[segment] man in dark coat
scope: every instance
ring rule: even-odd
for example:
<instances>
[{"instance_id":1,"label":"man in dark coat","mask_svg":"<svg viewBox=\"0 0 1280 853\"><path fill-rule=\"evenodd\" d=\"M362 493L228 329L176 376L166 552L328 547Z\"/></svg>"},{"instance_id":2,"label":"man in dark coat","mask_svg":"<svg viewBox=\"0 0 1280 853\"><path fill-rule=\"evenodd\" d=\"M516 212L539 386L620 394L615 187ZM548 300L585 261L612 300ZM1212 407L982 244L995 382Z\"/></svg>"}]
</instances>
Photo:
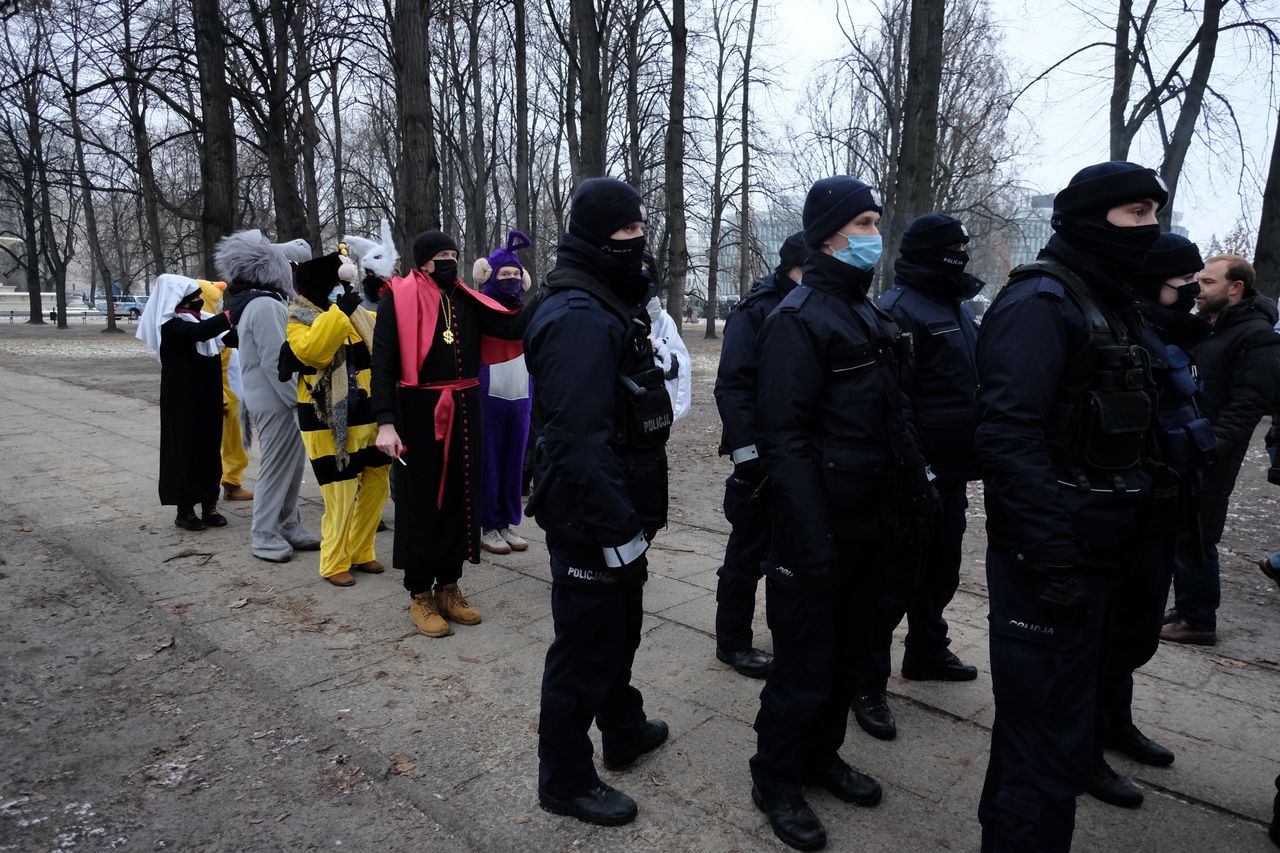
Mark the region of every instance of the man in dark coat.
<instances>
[{"instance_id":1,"label":"man in dark coat","mask_svg":"<svg viewBox=\"0 0 1280 853\"><path fill-rule=\"evenodd\" d=\"M555 269L548 275L540 303L526 333L526 356L535 389L534 404L543 427L537 450L537 486L526 509L545 531L552 580L551 599L555 637L547 653L542 683L539 728L539 804L545 810L599 825L621 825L634 819L638 810L633 799L599 780L589 730L594 720L601 732L604 765L612 770L624 769L668 739L667 723L645 718L642 693L631 682L632 663L640 641L648 546L667 519L666 444L673 418L662 369L656 365L645 304L650 280L641 270L647 217L638 191L613 178L593 178L579 185L571 203L568 230L561 238Z\"/></svg>"},{"instance_id":2,"label":"man in dark coat","mask_svg":"<svg viewBox=\"0 0 1280 853\"><path fill-rule=\"evenodd\" d=\"M1077 801L1093 771L1102 644L1114 578L1159 555L1153 508L1158 467L1152 462L1154 391L1144 324L1128 282L1137 274L1160 231L1155 215L1169 195L1153 170L1116 160L1080 170L1054 200L1053 235L1035 263L1017 268L984 316L977 349L979 425L975 440L985 482L991 668L996 711L989 764L979 807L983 850L1069 851Z\"/></svg>"},{"instance_id":3,"label":"man in dark coat","mask_svg":"<svg viewBox=\"0 0 1280 853\"><path fill-rule=\"evenodd\" d=\"M799 849L815 850L826 844L826 829L804 799L803 786L820 785L842 801L867 806L878 804L883 791L875 780L850 767L840 756L859 662L875 645L884 621L877 610L895 563L893 531L903 519L937 501L905 419L898 373L906 351L887 317L866 297L882 247L878 226L881 210L869 186L849 176L838 176L817 181L807 195L803 211L804 239L809 249L801 282L766 320L760 333L756 440L765 474L770 478L771 544L765 568L767 612L775 653L755 723L759 747L750 762L754 800L781 841Z\"/></svg>"},{"instance_id":4,"label":"man in dark coat","mask_svg":"<svg viewBox=\"0 0 1280 853\"><path fill-rule=\"evenodd\" d=\"M933 472L942 507L941 515L920 544L917 575L907 598L908 631L902 668L905 679L967 681L977 678L976 668L959 660L948 648L947 624L942 614L958 587L963 535L966 527L966 483L981 476L973 443L977 421L974 401L977 385L975 358L978 324L966 303L984 287L982 281L967 273L969 235L959 219L935 212L918 217L906 228L901 243L901 256L896 260L894 286L878 302L914 340L915 363L904 372L903 387L910 399L921 451Z\"/></svg>"},{"instance_id":5,"label":"man in dark coat","mask_svg":"<svg viewBox=\"0 0 1280 853\"><path fill-rule=\"evenodd\" d=\"M718 571L716 624L717 658L747 677L764 678L770 658L752 645L752 620L755 610L756 589L768 551L770 523L765 506L763 468L756 445L758 351L758 333L766 318L800 280L808 251L801 232L787 237L779 251L780 264L773 272L758 281L750 293L736 305L725 322L715 393L722 424L721 455L728 455L734 467L725 485L724 515L732 527L722 567Z\"/></svg>"},{"instance_id":6,"label":"man in dark coat","mask_svg":"<svg viewBox=\"0 0 1280 853\"><path fill-rule=\"evenodd\" d=\"M379 424L377 448L397 461L393 566L405 572L404 584L411 597L410 614L421 634L440 638L451 632L446 620L465 625L479 624L482 614L463 597L458 585L464 561L479 562L479 523L481 432L480 365L508 360L519 354L527 316L510 310L466 286L458 276L457 247L453 239L439 230L419 233L413 247L415 268L406 276L393 279L378 306L372 357L372 411Z\"/></svg>"},{"instance_id":7,"label":"man in dark coat","mask_svg":"<svg viewBox=\"0 0 1280 853\"><path fill-rule=\"evenodd\" d=\"M1210 646L1216 643L1216 612L1220 602L1219 559L1217 545L1222 536L1229 500L1254 431L1263 416L1274 411L1280 379L1280 336L1273 331L1277 318L1276 301L1254 290L1255 269L1238 255L1221 255L1209 258L1197 279L1201 289L1196 301L1201 314L1213 324L1213 333L1195 348L1194 356L1204 388L1203 411L1212 423L1217 442L1213 460L1205 476L1200 517L1202 543L1199 549L1191 536L1183 537L1175 552L1174 585L1175 607L1166 614L1161 640Z\"/></svg>"}]
</instances>

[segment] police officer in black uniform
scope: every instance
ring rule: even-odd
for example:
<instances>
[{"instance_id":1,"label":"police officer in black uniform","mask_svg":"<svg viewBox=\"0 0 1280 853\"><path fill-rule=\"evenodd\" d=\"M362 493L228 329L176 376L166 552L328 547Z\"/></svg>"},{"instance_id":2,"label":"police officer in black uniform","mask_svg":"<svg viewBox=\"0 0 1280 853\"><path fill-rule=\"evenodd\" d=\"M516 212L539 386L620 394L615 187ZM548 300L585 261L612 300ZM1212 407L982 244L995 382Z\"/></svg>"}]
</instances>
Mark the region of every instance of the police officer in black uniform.
<instances>
[{"instance_id":1,"label":"police officer in black uniform","mask_svg":"<svg viewBox=\"0 0 1280 853\"><path fill-rule=\"evenodd\" d=\"M643 585L647 577L646 551L657 530L667 523L667 473L665 447L672 420L671 404L648 337L649 324L644 305L650 282L641 270L646 215L640 196L631 186L610 178L584 180L572 199L567 233L561 238L556 268L548 275L540 302L525 335L526 358L537 391L533 401L543 428L537 452L537 483L528 511L545 531L552 576L552 609L555 637L548 651L543 678L539 732L539 801L543 809L600 825L619 825L632 821L638 811L634 800L602 782L595 769L589 730L593 720L601 730L604 766L620 770L665 742L669 729L662 720L646 720L641 693L631 683L631 667L640 639Z\"/></svg>"},{"instance_id":2,"label":"police officer in black uniform","mask_svg":"<svg viewBox=\"0 0 1280 853\"><path fill-rule=\"evenodd\" d=\"M1178 493L1170 511L1156 519L1161 544L1147 558L1114 577L1113 596L1102 653L1102 675L1099 686L1097 747L1088 792L1097 799L1121 807L1138 807L1145 799L1140 789L1111 768L1103 756L1103 748L1114 749L1148 766L1168 766L1176 759L1173 752L1144 735L1132 721L1133 672L1151 659L1157 649L1164 607L1173 570L1175 545L1180 535L1199 535L1199 488L1216 442L1211 423L1199 408L1200 385L1190 353L1195 346L1210 335L1213 326L1192 311L1199 288L1195 276L1204 266L1197 246L1186 238L1172 233L1159 236L1132 286L1140 300L1140 310L1148 324L1149 350L1158 399L1156 436L1163 464L1170 470Z\"/></svg>"},{"instance_id":3,"label":"police officer in black uniform","mask_svg":"<svg viewBox=\"0 0 1280 853\"><path fill-rule=\"evenodd\" d=\"M979 424L975 441L984 477L988 526L987 576L990 601L990 653L996 710L990 759L979 810L984 850L1066 851L1071 847L1076 797L1085 790L1093 768L1101 647L1114 578L1142 561L1154 546L1153 503L1159 485L1153 438L1154 392L1142 321L1129 285L1159 234L1155 214L1169 196L1155 172L1127 162L1108 162L1083 169L1054 200L1053 235L1036 263L1018 268L984 316L977 349Z\"/></svg>"},{"instance_id":4,"label":"police officer in black uniform","mask_svg":"<svg viewBox=\"0 0 1280 853\"><path fill-rule=\"evenodd\" d=\"M732 527L723 564L718 572L716 624L717 658L747 677L764 678L769 668L769 657L752 646L752 624L757 586L768 550L770 524L763 495L765 479L756 444L756 419L758 362L757 335L766 318L800 280L807 250L800 232L787 237L779 251L780 263L774 271L761 279L734 308L725 322L715 396L723 427L719 455L728 455L734 466L725 486L724 513Z\"/></svg>"},{"instance_id":5,"label":"police officer in black uniform","mask_svg":"<svg viewBox=\"0 0 1280 853\"><path fill-rule=\"evenodd\" d=\"M914 341L914 363L903 373L903 384L911 402L920 448L933 473L942 508L936 523L926 530L920 546L917 576L908 600L903 677L912 680L966 681L976 679L977 671L948 650L947 625L943 613L958 589L962 542L966 527L967 483L981 478L973 443L977 424L975 400L977 384L976 360L977 320L966 302L980 293L985 283L967 272L969 235L960 220L942 213L929 213L915 219L904 232L895 269L894 286L877 302Z\"/></svg>"},{"instance_id":6,"label":"police officer in black uniform","mask_svg":"<svg viewBox=\"0 0 1280 853\"><path fill-rule=\"evenodd\" d=\"M866 296L882 246L877 226L881 209L868 186L850 176L820 179L808 192L803 213L805 243L812 250L804 265L803 280L766 320L759 337L759 384L756 443L769 485L771 545L765 568L767 613L775 654L755 723L759 749L751 761L754 801L766 814L777 837L797 849L816 850L826 843L826 829L804 799L803 785L820 785L845 802L873 806L882 798L879 783L847 765L837 752L844 741L858 660L872 647L879 625L876 610L891 572L893 541L884 531L897 525L905 504L917 504L932 491L905 419L897 373L909 348L888 319Z\"/></svg>"}]
</instances>

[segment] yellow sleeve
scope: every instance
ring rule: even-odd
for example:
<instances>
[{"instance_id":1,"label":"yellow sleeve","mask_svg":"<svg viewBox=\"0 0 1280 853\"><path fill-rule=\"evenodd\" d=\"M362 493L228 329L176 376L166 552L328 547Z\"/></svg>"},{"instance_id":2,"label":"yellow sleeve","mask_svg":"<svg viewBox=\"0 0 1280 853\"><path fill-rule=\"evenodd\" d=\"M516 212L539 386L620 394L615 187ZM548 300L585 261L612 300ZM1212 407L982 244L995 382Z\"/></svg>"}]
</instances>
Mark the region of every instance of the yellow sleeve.
<instances>
[{"instance_id":1,"label":"yellow sleeve","mask_svg":"<svg viewBox=\"0 0 1280 853\"><path fill-rule=\"evenodd\" d=\"M328 365L353 331L350 320L337 306L331 306L309 326L291 319L286 332L289 345L296 358L306 366L319 369Z\"/></svg>"}]
</instances>

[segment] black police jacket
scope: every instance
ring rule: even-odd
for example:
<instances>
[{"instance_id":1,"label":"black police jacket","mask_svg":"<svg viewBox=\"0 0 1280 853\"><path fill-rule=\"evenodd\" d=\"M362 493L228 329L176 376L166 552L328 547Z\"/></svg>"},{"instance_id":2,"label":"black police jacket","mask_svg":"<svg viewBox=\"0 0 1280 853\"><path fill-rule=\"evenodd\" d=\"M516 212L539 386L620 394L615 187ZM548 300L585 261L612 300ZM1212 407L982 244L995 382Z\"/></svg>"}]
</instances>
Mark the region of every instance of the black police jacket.
<instances>
[{"instance_id":1,"label":"black police jacket","mask_svg":"<svg viewBox=\"0 0 1280 853\"><path fill-rule=\"evenodd\" d=\"M1202 409L1211 422L1217 441L1213 462L1204 477L1201 518L1206 541L1215 543L1220 540L1227 513L1228 502L1254 430L1264 415L1272 413L1280 397L1280 336L1272 330L1277 319L1276 302L1263 294L1255 294L1224 310L1214 322L1212 334L1193 349L1193 354L1203 385Z\"/></svg>"},{"instance_id":2,"label":"black police jacket","mask_svg":"<svg viewBox=\"0 0 1280 853\"><path fill-rule=\"evenodd\" d=\"M890 319L864 296L872 276L818 251L806 261L803 280L766 320L759 337L758 450L771 484L770 495L774 525L770 577L827 574L837 558L837 542L881 538L898 522L905 504L928 492L924 466L907 424L906 399L896 378L900 351Z\"/></svg>"},{"instance_id":3,"label":"black police jacket","mask_svg":"<svg viewBox=\"0 0 1280 853\"><path fill-rule=\"evenodd\" d=\"M888 312L903 331L911 333L914 346L914 361L902 372L902 385L911 402L920 450L935 475L944 480L976 480L981 476L973 443L977 424L975 398L977 386L976 351L978 325L972 311L962 302L955 283L921 274L907 278L901 273L901 268L893 288L878 299L879 307Z\"/></svg>"},{"instance_id":4,"label":"black police jacket","mask_svg":"<svg viewBox=\"0 0 1280 853\"><path fill-rule=\"evenodd\" d=\"M648 317L642 305L626 306L632 314L627 322L588 291L605 286L585 270L557 267L550 275L524 339L527 364L534 384L533 406L544 430L536 451L535 467L540 501L535 518L541 528L568 541L614 548L632 541L642 532L649 539L666 523L667 491L666 431L658 432L660 440L643 447L628 422L628 385L620 378L648 376L657 383L651 400L665 404L665 431L671 426L670 406L648 337Z\"/></svg>"},{"instance_id":5,"label":"black police jacket","mask_svg":"<svg viewBox=\"0 0 1280 853\"><path fill-rule=\"evenodd\" d=\"M756 418L758 359L757 336L766 318L795 286L791 279L775 271L757 282L751 291L733 309L726 320L722 335L721 354L714 393L722 424L722 435L719 451L720 455L733 455L735 462L748 461L756 456Z\"/></svg>"},{"instance_id":6,"label":"black police jacket","mask_svg":"<svg viewBox=\"0 0 1280 853\"><path fill-rule=\"evenodd\" d=\"M1090 408L1103 373L1104 343L1065 282L1046 274L1011 279L984 314L977 345L979 424L975 442L984 478L989 542L1021 561L1095 569L1114 567L1119 550L1140 543L1150 527L1153 483L1150 467L1140 461L1103 470L1094 465L1087 438L1104 445L1108 438L1142 441L1143 453L1152 449L1146 433L1154 419L1153 387L1148 376L1137 407L1106 407L1102 415ZM1136 304L1113 288L1084 279L1090 300L1123 328L1130 347L1145 337ZM1139 425L1134 435L1129 420ZM1150 356L1139 346L1137 355Z\"/></svg>"}]
</instances>

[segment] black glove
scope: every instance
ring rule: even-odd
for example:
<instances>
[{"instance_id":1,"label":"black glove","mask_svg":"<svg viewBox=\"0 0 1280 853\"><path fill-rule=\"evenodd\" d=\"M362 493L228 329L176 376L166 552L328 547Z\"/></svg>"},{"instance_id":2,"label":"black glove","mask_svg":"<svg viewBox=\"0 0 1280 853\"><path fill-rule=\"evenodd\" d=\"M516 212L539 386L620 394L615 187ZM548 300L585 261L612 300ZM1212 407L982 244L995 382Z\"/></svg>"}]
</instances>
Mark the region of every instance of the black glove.
<instances>
[{"instance_id":1,"label":"black glove","mask_svg":"<svg viewBox=\"0 0 1280 853\"><path fill-rule=\"evenodd\" d=\"M669 352L669 358L670 364L669 368L664 374L664 380L672 380L677 378L679 373L679 366L678 357L676 352Z\"/></svg>"},{"instance_id":2,"label":"black glove","mask_svg":"<svg viewBox=\"0 0 1280 853\"><path fill-rule=\"evenodd\" d=\"M1084 623L1088 605L1088 600L1082 585L1071 567L1062 565L1033 564L1032 568L1038 576L1040 583L1037 599L1044 609L1052 624L1067 627L1077 627Z\"/></svg>"},{"instance_id":3,"label":"black glove","mask_svg":"<svg viewBox=\"0 0 1280 853\"><path fill-rule=\"evenodd\" d=\"M345 315L350 316L361 305L362 301L361 294L354 290L348 290L335 303Z\"/></svg>"},{"instance_id":4,"label":"black glove","mask_svg":"<svg viewBox=\"0 0 1280 853\"><path fill-rule=\"evenodd\" d=\"M763 464L758 457L735 464L733 471L734 477L742 480L753 486L757 486L764 477L764 471Z\"/></svg>"}]
</instances>

